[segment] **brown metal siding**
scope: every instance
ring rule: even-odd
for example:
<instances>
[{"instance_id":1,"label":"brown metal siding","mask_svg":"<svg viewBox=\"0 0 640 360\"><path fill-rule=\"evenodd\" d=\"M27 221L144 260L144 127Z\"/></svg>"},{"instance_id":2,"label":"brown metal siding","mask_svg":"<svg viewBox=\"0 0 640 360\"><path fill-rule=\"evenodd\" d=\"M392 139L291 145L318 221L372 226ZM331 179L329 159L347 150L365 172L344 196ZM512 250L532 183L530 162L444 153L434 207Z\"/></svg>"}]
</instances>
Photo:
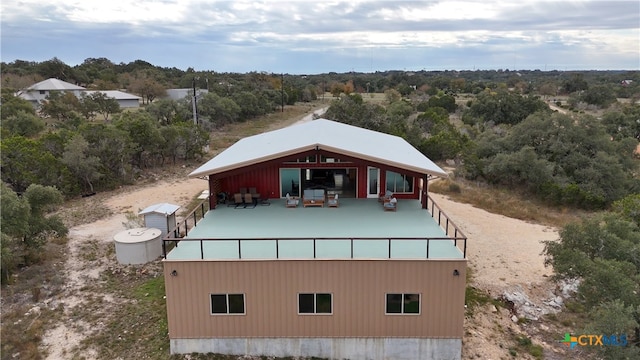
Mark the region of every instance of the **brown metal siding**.
<instances>
[{"instance_id":1,"label":"brown metal siding","mask_svg":"<svg viewBox=\"0 0 640 360\"><path fill-rule=\"evenodd\" d=\"M464 299L466 267L466 260L437 261L433 260L292 260L288 261L198 261L182 262L168 261L164 263L170 338L254 337L402 337L461 338L463 333ZM297 315L297 293L333 293L333 315ZM421 293L421 315L385 315L385 293ZM210 293L244 293L246 315L210 315ZM453 276L453 269L459 270L460 276ZM169 275L174 269L178 276Z\"/></svg>"}]
</instances>

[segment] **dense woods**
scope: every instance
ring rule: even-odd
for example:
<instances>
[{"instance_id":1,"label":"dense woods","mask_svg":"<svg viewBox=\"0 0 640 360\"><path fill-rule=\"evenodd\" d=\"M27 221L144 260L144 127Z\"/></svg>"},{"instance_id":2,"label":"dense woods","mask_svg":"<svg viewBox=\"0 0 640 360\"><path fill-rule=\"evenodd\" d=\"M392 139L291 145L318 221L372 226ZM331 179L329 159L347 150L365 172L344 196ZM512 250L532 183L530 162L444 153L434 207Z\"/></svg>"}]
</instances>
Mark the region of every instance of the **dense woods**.
<instances>
[{"instance_id":1,"label":"dense woods","mask_svg":"<svg viewBox=\"0 0 640 360\"><path fill-rule=\"evenodd\" d=\"M73 67L54 58L43 62L16 61L2 64L2 180L20 194L32 183L56 187L67 197L108 189L134 181L140 171L201 156L212 132L228 124L244 121L279 110L284 105L326 97L331 100L326 117L364 127L402 136L433 160L454 160L460 176L497 185L521 188L550 203L600 210L628 194L640 191L634 153L640 134L639 110L640 80L638 72L610 71L569 72L549 71L400 71L307 75L254 73L240 74L158 67L141 60L116 64L105 58L90 58ZM53 92L38 110L13 94L17 91L51 76L92 89L117 89L132 92L142 97L141 109L122 111L114 100L97 93L77 98L69 93ZM194 124L191 98L173 100L165 97L167 88L208 89L197 97L198 125ZM553 113L548 104L563 106L567 114ZM384 93L384 101L372 101L374 93Z\"/></svg>"}]
</instances>

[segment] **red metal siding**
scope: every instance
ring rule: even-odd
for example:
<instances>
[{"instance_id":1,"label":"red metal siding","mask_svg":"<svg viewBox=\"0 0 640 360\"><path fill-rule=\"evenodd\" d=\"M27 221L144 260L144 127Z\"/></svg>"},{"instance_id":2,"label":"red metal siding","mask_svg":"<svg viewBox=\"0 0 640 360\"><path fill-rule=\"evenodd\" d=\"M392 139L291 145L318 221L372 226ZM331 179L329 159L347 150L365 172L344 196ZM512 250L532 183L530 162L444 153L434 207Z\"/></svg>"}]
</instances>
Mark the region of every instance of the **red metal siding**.
<instances>
[{"instance_id":1,"label":"red metal siding","mask_svg":"<svg viewBox=\"0 0 640 360\"><path fill-rule=\"evenodd\" d=\"M243 169L238 169L228 173L224 173L212 176L218 179L220 184L218 189L213 188L214 183L210 178L210 189L212 194L222 191L232 193L239 192L240 188L256 187L257 192L270 198L280 198L280 168L318 169L325 168L357 168L357 198L367 198L367 165L380 168L380 177L381 191L384 191L385 173L388 170L414 176L414 192L410 194L398 194L397 198L410 199L419 199L418 180L422 175L411 172L403 171L394 167L390 167L379 164L367 162L333 153L320 151L316 153L317 163L290 163L286 162L311 154L308 152L302 153L295 156L247 167ZM322 163L318 162L321 154L351 162Z\"/></svg>"}]
</instances>

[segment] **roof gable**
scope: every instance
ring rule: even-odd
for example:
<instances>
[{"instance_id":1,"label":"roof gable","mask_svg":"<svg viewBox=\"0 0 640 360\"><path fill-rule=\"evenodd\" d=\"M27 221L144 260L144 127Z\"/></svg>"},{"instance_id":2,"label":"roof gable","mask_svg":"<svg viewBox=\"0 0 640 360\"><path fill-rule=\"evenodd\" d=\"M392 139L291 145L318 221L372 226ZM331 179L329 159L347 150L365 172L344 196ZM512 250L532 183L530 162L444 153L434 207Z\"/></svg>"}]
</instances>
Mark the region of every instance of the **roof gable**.
<instances>
[{"instance_id":1,"label":"roof gable","mask_svg":"<svg viewBox=\"0 0 640 360\"><path fill-rule=\"evenodd\" d=\"M52 91L61 90L61 91L68 90L66 91L75 90L84 90L86 88L72 84L55 78L51 78L46 80L39 82L27 88L27 90L47 90Z\"/></svg>"},{"instance_id":2,"label":"roof gable","mask_svg":"<svg viewBox=\"0 0 640 360\"><path fill-rule=\"evenodd\" d=\"M403 139L403 138L325 119L316 120L244 138L240 140L189 174L189 177L198 177L211 175L248 166L257 163L316 149L325 150L420 173L446 177L447 173Z\"/></svg>"},{"instance_id":3,"label":"roof gable","mask_svg":"<svg viewBox=\"0 0 640 360\"><path fill-rule=\"evenodd\" d=\"M160 203L149 206L138 213L140 215L142 215L150 213L156 213L166 215L170 215L176 212L180 207L180 206L172 204L166 203Z\"/></svg>"}]
</instances>

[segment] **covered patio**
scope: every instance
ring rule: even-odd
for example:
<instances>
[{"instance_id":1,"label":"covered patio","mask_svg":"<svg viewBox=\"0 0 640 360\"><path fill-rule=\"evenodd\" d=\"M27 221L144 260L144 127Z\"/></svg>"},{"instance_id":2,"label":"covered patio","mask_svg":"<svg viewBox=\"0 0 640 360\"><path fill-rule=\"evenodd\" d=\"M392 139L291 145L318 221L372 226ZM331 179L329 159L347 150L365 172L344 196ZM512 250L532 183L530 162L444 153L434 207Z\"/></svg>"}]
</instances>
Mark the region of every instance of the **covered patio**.
<instances>
[{"instance_id":1,"label":"covered patio","mask_svg":"<svg viewBox=\"0 0 640 360\"><path fill-rule=\"evenodd\" d=\"M272 199L269 205L251 205L247 207L221 206L207 212L186 235L166 256L166 260L227 259L444 259L464 259L466 250L466 239L429 198L429 210L422 209L420 200L399 200L396 212L385 212L377 199L341 199L338 208L316 207L303 208L301 203L295 208L286 208L283 199ZM165 239L165 246L173 242Z\"/></svg>"}]
</instances>

